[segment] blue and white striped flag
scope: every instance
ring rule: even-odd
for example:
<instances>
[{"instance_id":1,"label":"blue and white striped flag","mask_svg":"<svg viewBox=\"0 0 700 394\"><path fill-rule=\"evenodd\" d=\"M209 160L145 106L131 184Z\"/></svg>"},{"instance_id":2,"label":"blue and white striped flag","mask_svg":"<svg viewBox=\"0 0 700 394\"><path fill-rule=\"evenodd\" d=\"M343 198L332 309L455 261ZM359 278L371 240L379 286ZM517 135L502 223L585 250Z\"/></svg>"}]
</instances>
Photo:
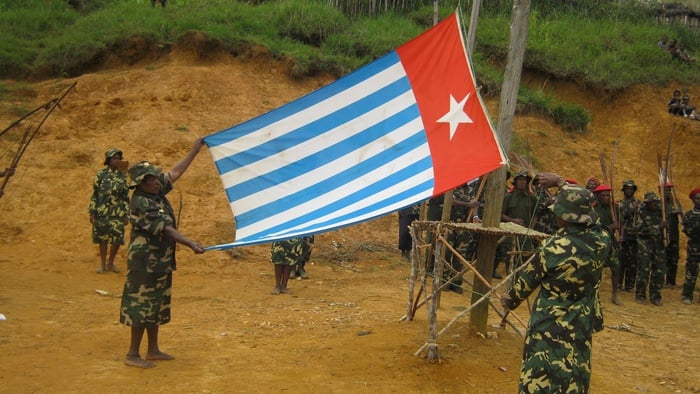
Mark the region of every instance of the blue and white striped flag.
<instances>
[{"instance_id":1,"label":"blue and white striped flag","mask_svg":"<svg viewBox=\"0 0 700 394\"><path fill-rule=\"evenodd\" d=\"M490 171L506 162L476 89L464 48L458 18L454 15L420 36L374 62L304 97L251 120L204 138L214 159L235 218L236 226L236 241L206 248L219 249L269 242L332 230L372 219L442 193Z\"/></svg>"}]
</instances>

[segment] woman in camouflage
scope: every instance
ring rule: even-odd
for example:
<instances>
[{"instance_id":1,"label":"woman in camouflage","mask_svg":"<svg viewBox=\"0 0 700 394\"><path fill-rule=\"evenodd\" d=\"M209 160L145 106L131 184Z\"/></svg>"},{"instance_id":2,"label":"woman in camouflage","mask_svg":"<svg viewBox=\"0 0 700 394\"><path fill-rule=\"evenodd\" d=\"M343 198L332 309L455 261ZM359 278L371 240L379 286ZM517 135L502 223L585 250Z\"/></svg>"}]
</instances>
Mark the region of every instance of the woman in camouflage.
<instances>
[{"instance_id":1,"label":"woman in camouflage","mask_svg":"<svg viewBox=\"0 0 700 394\"><path fill-rule=\"evenodd\" d=\"M130 201L130 220L132 227L127 260L128 268L121 303L120 322L131 327L131 341L125 361L126 365L142 368L151 368L155 364L150 360L171 360L175 357L161 351L158 344L159 326L170 322L170 308L172 281L172 274L176 269L175 251L177 243L184 244L198 254L205 253L202 245L184 236L178 231L174 211L166 196L173 188L173 183L181 177L204 144L200 137L186 156L166 173L147 161L142 161L129 168L130 187L135 188ZM148 335L148 346L145 360L140 357L139 349L145 331Z\"/></svg>"},{"instance_id":2,"label":"woman in camouflage","mask_svg":"<svg viewBox=\"0 0 700 394\"><path fill-rule=\"evenodd\" d=\"M123 152L116 148L110 148L105 154L105 167L96 174L93 184L93 191L89 205L90 222L92 223L92 241L99 245L101 265L95 272L100 273L111 271L117 273L121 271L115 266L114 261L120 247L124 242L125 226L128 222L129 191L126 176L120 168L123 158Z\"/></svg>"},{"instance_id":3,"label":"woman in camouflage","mask_svg":"<svg viewBox=\"0 0 700 394\"><path fill-rule=\"evenodd\" d=\"M513 286L502 300L504 307L514 309L538 288L541 288L534 303L525 341L519 387L520 393L587 393L590 384L592 333L602 329L602 314L598 292L603 268L611 248L611 238L608 232L603 230L592 206L593 196L591 192L581 187L567 184L563 178L550 173L542 173L539 181L548 187L556 183L561 188L552 207L560 229L538 249L535 256L521 271Z\"/></svg>"}]
</instances>

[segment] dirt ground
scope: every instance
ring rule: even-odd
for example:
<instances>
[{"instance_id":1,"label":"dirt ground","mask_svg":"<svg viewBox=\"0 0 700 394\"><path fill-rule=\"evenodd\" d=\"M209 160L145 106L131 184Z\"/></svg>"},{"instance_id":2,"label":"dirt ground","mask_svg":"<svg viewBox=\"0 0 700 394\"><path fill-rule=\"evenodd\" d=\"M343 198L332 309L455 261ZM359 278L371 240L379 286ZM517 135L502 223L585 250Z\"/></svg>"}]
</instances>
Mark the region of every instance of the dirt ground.
<instances>
[{"instance_id":1,"label":"dirt ground","mask_svg":"<svg viewBox=\"0 0 700 394\"><path fill-rule=\"evenodd\" d=\"M291 282L292 295L272 296L273 270L269 262L269 244L196 255L185 249L179 251L179 270L174 274L173 321L161 329L161 348L177 357L148 371L124 366L130 330L117 322L123 274L95 274L99 261L96 245L91 244L87 207L93 178L110 146L121 148L127 161L149 159L169 168L187 152L196 136L207 135L270 110L332 81L327 77L297 81L285 77L284 64L259 54L234 59L224 54L210 54L205 58L180 49L164 57L128 66L114 62L100 71L69 80L53 80L36 83L2 81L10 90L7 101L0 103L0 124L8 125L19 116L11 108L31 109L57 96L74 80L78 87L48 119L22 158L0 201L0 311L7 319L0 322L0 391L9 393L40 392L257 392L507 393L517 391L522 339L514 330L494 328L500 320L494 315L489 320L489 339L475 333L464 318L438 339L443 363L435 364L413 354L427 341L427 310L420 308L414 321L400 321L407 310L409 267L396 251L397 215L317 236L308 279ZM594 115L587 136L568 134L543 119L520 116L515 123L516 134L529 145L539 170L551 170L582 180L591 175L600 175L599 152L610 154L615 137L620 139L614 192L625 178L634 178L640 187L638 196L655 188L658 150L664 152L670 130L676 130L672 151L674 180L684 209L691 207L686 193L700 184L700 171L695 153L700 143L700 122L668 117L664 106L674 87L638 86L613 99L575 85L525 75L526 83L553 93L558 99L581 103ZM635 304L631 293L622 293L623 306L611 305L609 279L606 272L603 297L607 330L594 335L592 393L700 393L698 304L681 305L679 288L663 290L663 307ZM170 195L175 208L182 204L181 232L207 245L232 241L233 220L211 158L204 149ZM444 292L438 315L442 327L469 304L470 296ZM16 148L11 136L0 137L0 166L7 167ZM693 98L700 98L700 86L680 86ZM686 246L683 238L678 283L682 282ZM121 248L117 265L125 267L125 248ZM493 119L498 101L487 100ZM527 318L524 307L515 312Z\"/></svg>"}]
</instances>

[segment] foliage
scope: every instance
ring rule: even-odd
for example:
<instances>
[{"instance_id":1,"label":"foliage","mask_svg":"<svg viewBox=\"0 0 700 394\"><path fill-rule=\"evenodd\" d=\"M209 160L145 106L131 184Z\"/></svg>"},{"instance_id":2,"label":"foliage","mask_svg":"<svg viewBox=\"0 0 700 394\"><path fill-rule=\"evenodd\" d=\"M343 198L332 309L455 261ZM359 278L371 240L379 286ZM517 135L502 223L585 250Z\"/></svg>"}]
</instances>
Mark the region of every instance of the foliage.
<instances>
[{"instance_id":1,"label":"foliage","mask_svg":"<svg viewBox=\"0 0 700 394\"><path fill-rule=\"evenodd\" d=\"M208 37L208 43L235 56L253 46L265 46L271 55L286 60L291 76L302 77L322 72L341 76L385 54L433 25L433 0L254 0L240 1L218 0L171 0L165 9L150 7L150 0L4 0L0 5L0 75L13 78L75 76L99 65L107 55L122 57L127 62L135 61L134 56L152 55L188 39L194 32ZM654 45L663 34L678 39L697 57L700 39L696 32L683 25L656 23L660 9L654 5L642 6L631 0L542 0L532 4L524 69L560 79L574 79L611 95L636 83L659 84L696 84L700 82L696 64L679 64ZM491 0L482 4L472 62L483 95L497 95L502 83L502 70L508 51L512 0ZM548 102L546 97L521 94L521 107L551 116L571 130L584 130L588 115L581 108ZM468 0L445 0L440 2L439 17L444 18L460 6L467 26L472 3Z\"/></svg>"},{"instance_id":2,"label":"foliage","mask_svg":"<svg viewBox=\"0 0 700 394\"><path fill-rule=\"evenodd\" d=\"M320 47L329 35L343 31L349 23L344 14L336 8L329 7L322 4L300 0L293 0L284 3L280 8L280 12L276 15L275 24L281 37L287 37L307 45Z\"/></svg>"},{"instance_id":3,"label":"foliage","mask_svg":"<svg viewBox=\"0 0 700 394\"><path fill-rule=\"evenodd\" d=\"M590 121L590 113L584 108L575 104L559 103L555 103L552 97L544 93L541 89L534 91L525 87L521 87L519 91L517 111L521 114L531 114L548 118L560 125L566 130L570 132L585 133L587 125Z\"/></svg>"}]
</instances>

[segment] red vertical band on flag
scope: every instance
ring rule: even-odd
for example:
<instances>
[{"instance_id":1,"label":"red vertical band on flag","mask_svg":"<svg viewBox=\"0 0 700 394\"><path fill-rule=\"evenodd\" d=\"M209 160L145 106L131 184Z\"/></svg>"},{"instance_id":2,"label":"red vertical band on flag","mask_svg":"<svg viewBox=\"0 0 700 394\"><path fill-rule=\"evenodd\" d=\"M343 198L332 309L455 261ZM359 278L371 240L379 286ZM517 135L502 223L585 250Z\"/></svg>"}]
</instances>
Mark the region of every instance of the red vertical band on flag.
<instances>
[{"instance_id":1,"label":"red vertical band on flag","mask_svg":"<svg viewBox=\"0 0 700 394\"><path fill-rule=\"evenodd\" d=\"M468 61L457 16L454 14L416 38L396 49L409 80L420 111L432 157L435 183L434 194L440 194L499 167L504 161L492 127L476 91L474 80Z\"/></svg>"}]
</instances>

